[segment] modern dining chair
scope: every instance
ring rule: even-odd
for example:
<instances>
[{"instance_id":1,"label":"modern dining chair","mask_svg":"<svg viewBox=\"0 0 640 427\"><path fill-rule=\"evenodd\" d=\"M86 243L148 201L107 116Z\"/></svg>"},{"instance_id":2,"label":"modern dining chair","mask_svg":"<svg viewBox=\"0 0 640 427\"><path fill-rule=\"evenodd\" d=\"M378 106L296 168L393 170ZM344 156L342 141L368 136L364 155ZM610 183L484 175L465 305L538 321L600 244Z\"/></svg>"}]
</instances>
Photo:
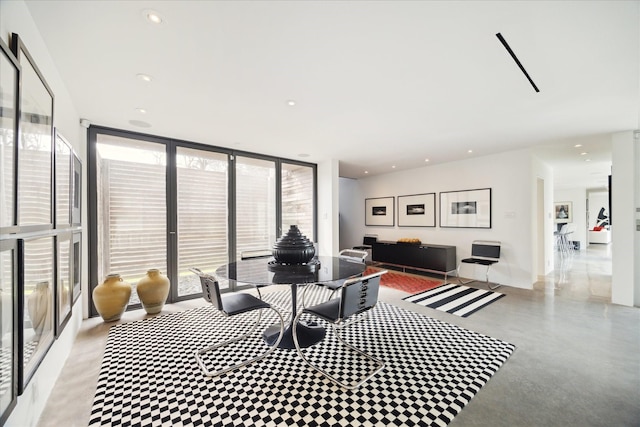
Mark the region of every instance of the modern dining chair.
<instances>
[{"instance_id":1,"label":"modern dining chair","mask_svg":"<svg viewBox=\"0 0 640 427\"><path fill-rule=\"evenodd\" d=\"M372 259L372 247L377 241L377 234L365 234L363 238L363 242L362 245L358 245L353 247L352 249L366 251L369 255L369 259Z\"/></svg>"},{"instance_id":2,"label":"modern dining chair","mask_svg":"<svg viewBox=\"0 0 640 427\"><path fill-rule=\"evenodd\" d=\"M302 295L302 303L303 307L306 307L306 302L305 298L310 289L316 289L320 288L321 289L330 291L328 295L327 299L333 298L337 290L341 287L342 283L340 282L333 283L317 284L312 284L306 287ZM368 251L349 249L344 249L339 252L338 257L349 261L361 263L365 263L368 255Z\"/></svg>"},{"instance_id":3,"label":"modern dining chair","mask_svg":"<svg viewBox=\"0 0 640 427\"><path fill-rule=\"evenodd\" d=\"M368 252L364 250L348 249L344 249L340 251L338 256L343 258L356 260L362 262L366 262L366 258L370 255L369 254Z\"/></svg>"},{"instance_id":4,"label":"modern dining chair","mask_svg":"<svg viewBox=\"0 0 640 427\"><path fill-rule=\"evenodd\" d=\"M499 262L501 247L501 242L495 241L476 240L472 242L471 257L462 259L459 264L456 272L459 283L464 285L478 281L476 280L471 280L463 281L460 274L462 264L466 264L481 265L486 267L485 280L489 289L496 289L502 285L495 283L493 287L489 281L489 271L491 266Z\"/></svg>"},{"instance_id":5,"label":"modern dining chair","mask_svg":"<svg viewBox=\"0 0 640 427\"><path fill-rule=\"evenodd\" d=\"M260 258L268 258L272 257L272 251L269 249L254 249L252 250L246 250L240 252L240 256L241 260L248 260ZM260 290L260 286L256 286L255 289L258 295L258 298L262 299L262 295Z\"/></svg>"},{"instance_id":6,"label":"modern dining chair","mask_svg":"<svg viewBox=\"0 0 640 427\"><path fill-rule=\"evenodd\" d=\"M203 298L210 303L226 317L230 317L254 311L257 311L257 316L254 324L244 333L240 335L196 351L195 357L199 366L205 375L210 376L217 376L229 371L240 368L263 358L275 350L278 346L282 338L284 331L284 320L280 312L268 303L252 295L245 293L235 293L222 296L220 290L219 284L214 276L204 273L199 269L191 267L191 271L199 276L203 293ZM226 346L232 343L240 341L248 337L254 333L260 323L262 315L262 311L267 309L272 310L277 314L280 322L280 332L278 337L274 343L264 352L254 357L242 361L222 369L214 370L209 370L206 366L202 356L206 353Z\"/></svg>"},{"instance_id":7,"label":"modern dining chair","mask_svg":"<svg viewBox=\"0 0 640 427\"><path fill-rule=\"evenodd\" d=\"M369 250L371 249L373 244L377 243L377 238L378 236L374 234L365 234L362 245L354 246L353 249L362 250Z\"/></svg>"},{"instance_id":8,"label":"modern dining chair","mask_svg":"<svg viewBox=\"0 0 640 427\"><path fill-rule=\"evenodd\" d=\"M307 365L323 375L336 384L346 389L355 389L384 368L384 362L380 359L376 358L346 342L339 332L341 330L367 318L366 314L377 304L380 284L380 277L388 271L383 270L366 276L345 280L339 288L340 297L313 306L307 307L300 311L293 322L293 339L297 352ZM363 356L372 367L353 381L343 381L336 375L330 373L329 369L341 371L353 371L353 365L346 366L322 368L319 363L315 363L304 353L304 349L300 347L297 337L297 326L302 316L313 316L327 323L338 341L351 352ZM319 355L323 361L330 363L335 360L341 360L333 354Z\"/></svg>"}]
</instances>

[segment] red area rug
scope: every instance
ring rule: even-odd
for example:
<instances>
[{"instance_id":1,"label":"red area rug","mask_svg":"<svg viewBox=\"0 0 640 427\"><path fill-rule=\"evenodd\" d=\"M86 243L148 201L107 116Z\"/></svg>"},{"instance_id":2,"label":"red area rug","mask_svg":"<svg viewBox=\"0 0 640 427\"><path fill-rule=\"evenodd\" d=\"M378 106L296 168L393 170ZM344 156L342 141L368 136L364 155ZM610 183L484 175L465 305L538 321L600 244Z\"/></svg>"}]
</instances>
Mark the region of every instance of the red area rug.
<instances>
[{"instance_id":1,"label":"red area rug","mask_svg":"<svg viewBox=\"0 0 640 427\"><path fill-rule=\"evenodd\" d=\"M388 269L388 273L381 276L381 285L403 291L412 294L435 288L443 283L443 280L433 279L406 274ZM383 269L368 266L364 273L365 276L381 270Z\"/></svg>"}]
</instances>

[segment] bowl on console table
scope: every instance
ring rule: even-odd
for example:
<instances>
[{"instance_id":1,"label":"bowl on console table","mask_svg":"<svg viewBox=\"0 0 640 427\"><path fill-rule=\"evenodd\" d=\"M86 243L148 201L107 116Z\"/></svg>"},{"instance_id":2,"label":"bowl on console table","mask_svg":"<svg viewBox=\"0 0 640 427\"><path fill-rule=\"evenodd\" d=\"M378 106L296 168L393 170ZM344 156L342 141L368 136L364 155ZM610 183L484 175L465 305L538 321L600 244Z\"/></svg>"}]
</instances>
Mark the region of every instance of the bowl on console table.
<instances>
[{"instance_id":1,"label":"bowl on console table","mask_svg":"<svg viewBox=\"0 0 640 427\"><path fill-rule=\"evenodd\" d=\"M414 238L401 238L397 240L397 243L402 244L408 244L419 245L423 242L420 241L420 239Z\"/></svg>"}]
</instances>

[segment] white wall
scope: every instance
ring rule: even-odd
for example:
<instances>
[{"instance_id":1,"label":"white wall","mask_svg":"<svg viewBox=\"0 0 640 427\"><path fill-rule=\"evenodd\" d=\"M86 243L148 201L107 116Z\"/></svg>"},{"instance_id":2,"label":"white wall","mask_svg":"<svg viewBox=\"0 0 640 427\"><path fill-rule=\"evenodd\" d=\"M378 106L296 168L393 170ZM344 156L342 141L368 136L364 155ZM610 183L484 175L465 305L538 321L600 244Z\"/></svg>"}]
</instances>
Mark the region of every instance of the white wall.
<instances>
[{"instance_id":1,"label":"white wall","mask_svg":"<svg viewBox=\"0 0 640 427\"><path fill-rule=\"evenodd\" d=\"M318 244L319 255L329 256L339 252L339 162L333 158L319 163L317 168L318 178L318 235L317 240Z\"/></svg>"},{"instance_id":2,"label":"white wall","mask_svg":"<svg viewBox=\"0 0 640 427\"><path fill-rule=\"evenodd\" d=\"M532 266L537 266L537 276L544 276L550 273L554 268L554 237L553 232L555 228L553 212L554 206L554 193L553 189L554 185L554 178L552 168L538 158L533 156L531 160L532 164L531 196L533 201L532 216L532 236L533 248L532 250L534 258ZM538 182L539 178L544 183L543 190L542 201L538 201ZM541 209L544 218L540 221L536 214ZM538 206L539 202L543 206Z\"/></svg>"},{"instance_id":3,"label":"white wall","mask_svg":"<svg viewBox=\"0 0 640 427\"><path fill-rule=\"evenodd\" d=\"M533 174L532 157L528 149L510 152L444 164L374 176L358 180L358 185L342 183L341 191L345 188L352 196L353 203L340 207L341 215L353 218L348 232L342 231L341 246L348 247L361 244L364 233L378 234L380 240L396 240L402 237L415 237L426 243L457 246L457 260L469 256L472 241L478 239L502 241L502 254L500 263L491 268L491 281L522 288L531 288L537 277L532 240L532 222L537 220L534 212L535 196L532 192L536 180ZM492 229L404 227L364 227L364 198L383 197L449 191L478 189L492 188ZM465 270L462 275L484 280L483 268L475 270ZM539 165L540 173L552 182L551 171ZM435 203L439 210L439 199Z\"/></svg>"},{"instance_id":4,"label":"white wall","mask_svg":"<svg viewBox=\"0 0 640 427\"><path fill-rule=\"evenodd\" d=\"M572 222L576 227L576 231L567 237L571 241L580 241L580 250L585 250L588 242L587 239L587 217L586 203L587 193L586 188L575 188L571 189L557 189L554 194L555 203L562 202L571 202L572 210Z\"/></svg>"},{"instance_id":5,"label":"white wall","mask_svg":"<svg viewBox=\"0 0 640 427\"><path fill-rule=\"evenodd\" d=\"M54 125L69 141L82 160L86 165L86 134L79 124L79 116L64 85L41 37L23 1L4 1L0 2L0 37L9 46L9 34L16 33L20 36L54 94ZM43 408L70 351L83 317L83 297L74 305L72 317L61 336L56 340L29 383L22 396L18 398L17 404L8 420L6 425L23 427L36 425ZM87 290L86 265L87 254L85 249L82 277L82 288ZM85 231L83 247L87 248ZM86 223L86 214L83 214L83 223ZM82 212L86 212L85 205Z\"/></svg>"}]
</instances>

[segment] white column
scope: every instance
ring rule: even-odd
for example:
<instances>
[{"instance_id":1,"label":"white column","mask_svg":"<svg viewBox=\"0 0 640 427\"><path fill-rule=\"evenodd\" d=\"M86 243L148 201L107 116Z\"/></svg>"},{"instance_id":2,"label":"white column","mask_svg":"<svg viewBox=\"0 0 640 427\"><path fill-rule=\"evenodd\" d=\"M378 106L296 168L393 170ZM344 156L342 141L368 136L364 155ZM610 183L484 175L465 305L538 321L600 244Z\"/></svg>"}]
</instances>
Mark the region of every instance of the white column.
<instances>
[{"instance_id":1,"label":"white column","mask_svg":"<svg viewBox=\"0 0 640 427\"><path fill-rule=\"evenodd\" d=\"M612 303L630 306L640 306L640 231L637 227L636 221L640 221L640 143L632 131L616 133L612 135L612 186L611 190L612 202L611 210L612 250Z\"/></svg>"},{"instance_id":2,"label":"white column","mask_svg":"<svg viewBox=\"0 0 640 427\"><path fill-rule=\"evenodd\" d=\"M325 161L318 163L318 235L317 240L319 244L319 254L326 256L336 255L339 250L339 162L333 158Z\"/></svg>"}]
</instances>

